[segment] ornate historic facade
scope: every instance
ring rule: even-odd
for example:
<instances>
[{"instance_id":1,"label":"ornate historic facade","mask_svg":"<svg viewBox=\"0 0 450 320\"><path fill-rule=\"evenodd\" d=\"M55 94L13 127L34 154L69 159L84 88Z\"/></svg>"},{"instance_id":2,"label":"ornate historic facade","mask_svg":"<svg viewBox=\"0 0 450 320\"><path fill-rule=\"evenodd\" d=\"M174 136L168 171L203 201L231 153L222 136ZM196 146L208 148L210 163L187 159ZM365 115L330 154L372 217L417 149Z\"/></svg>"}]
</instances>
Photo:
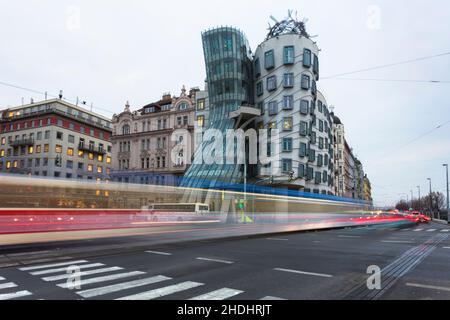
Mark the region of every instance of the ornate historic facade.
<instances>
[{"instance_id":1,"label":"ornate historic facade","mask_svg":"<svg viewBox=\"0 0 450 320\"><path fill-rule=\"evenodd\" d=\"M180 96L176 97L165 93L160 100L146 105L135 111L131 111L128 101L123 112L118 115L114 115L112 122L113 126L112 145L113 170L111 176L114 181L147 184L178 185L180 176L182 177L187 168L188 159L192 157L193 145L195 98L198 89L194 88L187 93L183 86Z\"/></svg>"}]
</instances>

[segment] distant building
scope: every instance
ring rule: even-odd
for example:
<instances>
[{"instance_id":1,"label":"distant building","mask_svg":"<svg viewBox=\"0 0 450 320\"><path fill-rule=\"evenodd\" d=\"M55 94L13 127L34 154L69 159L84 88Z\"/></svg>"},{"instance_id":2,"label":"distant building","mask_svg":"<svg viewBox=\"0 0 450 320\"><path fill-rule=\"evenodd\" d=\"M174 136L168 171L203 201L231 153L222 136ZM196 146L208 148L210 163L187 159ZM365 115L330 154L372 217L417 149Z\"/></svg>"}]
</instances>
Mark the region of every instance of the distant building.
<instances>
[{"instance_id":1,"label":"distant building","mask_svg":"<svg viewBox=\"0 0 450 320\"><path fill-rule=\"evenodd\" d=\"M345 190L346 181L345 168L345 152L344 154L345 146L345 131L344 126L340 119L332 112L333 124L332 128L333 132L334 156L334 184L333 188L334 190L334 194L341 197L344 197L346 193Z\"/></svg>"},{"instance_id":2,"label":"distant building","mask_svg":"<svg viewBox=\"0 0 450 320\"><path fill-rule=\"evenodd\" d=\"M122 113L113 116L112 122L113 126L112 144L113 164L112 178L114 181L147 184L177 185L187 168L187 160L192 157L193 147L194 115L196 103L196 95L199 90L195 88L186 93L184 86L179 97L175 97L165 93L160 100L144 106L138 110L132 112L128 103Z\"/></svg>"},{"instance_id":3,"label":"distant building","mask_svg":"<svg viewBox=\"0 0 450 320\"><path fill-rule=\"evenodd\" d=\"M7 109L0 112L0 172L73 179L108 180L111 167L111 123L109 119L60 99L54 99Z\"/></svg>"},{"instance_id":4,"label":"distant building","mask_svg":"<svg viewBox=\"0 0 450 320\"><path fill-rule=\"evenodd\" d=\"M364 175L363 191L364 197L363 199L371 203L373 202L371 191L371 184L369 178L366 176L368 175Z\"/></svg>"}]
</instances>

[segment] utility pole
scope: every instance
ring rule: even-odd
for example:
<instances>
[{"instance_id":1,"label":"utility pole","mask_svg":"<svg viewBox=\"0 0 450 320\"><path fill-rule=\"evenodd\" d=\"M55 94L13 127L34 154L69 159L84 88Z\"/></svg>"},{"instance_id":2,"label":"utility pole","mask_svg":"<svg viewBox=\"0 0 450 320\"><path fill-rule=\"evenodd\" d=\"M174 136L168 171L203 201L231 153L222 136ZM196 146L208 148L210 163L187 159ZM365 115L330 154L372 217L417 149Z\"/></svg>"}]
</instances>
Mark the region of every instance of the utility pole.
<instances>
[{"instance_id":1,"label":"utility pole","mask_svg":"<svg viewBox=\"0 0 450 320\"><path fill-rule=\"evenodd\" d=\"M446 167L446 184L447 202L447 222L450 223L450 218L449 201L449 181L448 168L448 164L443 164L444 167Z\"/></svg>"},{"instance_id":2,"label":"utility pole","mask_svg":"<svg viewBox=\"0 0 450 320\"><path fill-rule=\"evenodd\" d=\"M410 208L414 209L413 206L413 192L414 191L410 190L411 196L411 203Z\"/></svg>"},{"instance_id":3,"label":"utility pole","mask_svg":"<svg viewBox=\"0 0 450 320\"><path fill-rule=\"evenodd\" d=\"M430 201L429 199L430 211L430 218L433 219L432 208L432 193L431 178L427 178L427 179L429 182L429 195Z\"/></svg>"}]
</instances>

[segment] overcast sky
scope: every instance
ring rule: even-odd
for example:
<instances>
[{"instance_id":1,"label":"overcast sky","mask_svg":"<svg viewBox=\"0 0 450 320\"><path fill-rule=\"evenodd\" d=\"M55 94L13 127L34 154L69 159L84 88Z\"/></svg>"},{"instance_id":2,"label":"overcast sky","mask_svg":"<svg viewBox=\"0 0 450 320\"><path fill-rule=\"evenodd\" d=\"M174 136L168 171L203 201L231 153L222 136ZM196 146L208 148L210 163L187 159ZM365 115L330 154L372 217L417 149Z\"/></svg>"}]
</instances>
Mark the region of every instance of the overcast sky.
<instances>
[{"instance_id":1,"label":"overcast sky","mask_svg":"<svg viewBox=\"0 0 450 320\"><path fill-rule=\"evenodd\" d=\"M419 1L313 0L275 1L269 0L247 1L237 0L215 1L211 0L171 1L116 0L100 1L31 0L15 1L0 0L0 81L56 95L62 89L66 98L74 100L78 97L94 105L94 110L108 116L121 111L127 99L134 109L158 99L164 91L178 95L183 84L187 87L203 86L205 74L201 41L201 31L210 27L225 25L236 26L246 33L253 51L266 35L270 14L281 20L289 8L298 11L298 16L308 18L307 28L320 46L321 78L347 72L450 52L450 2L445 0ZM433 128L450 120L449 83L439 84L433 83L329 79L322 79L318 85L345 125L347 140L361 161L372 183L374 200L377 205L390 205L413 189L415 198L420 184L423 194L428 191L427 177L431 177L434 189L445 191L445 171L441 164L450 162L450 123L427 135ZM450 54L440 57L372 71L343 76L343 78L404 80L435 80L450 81ZM31 97L41 101L44 96L0 84L0 109L20 104L23 96L28 103Z\"/></svg>"}]
</instances>

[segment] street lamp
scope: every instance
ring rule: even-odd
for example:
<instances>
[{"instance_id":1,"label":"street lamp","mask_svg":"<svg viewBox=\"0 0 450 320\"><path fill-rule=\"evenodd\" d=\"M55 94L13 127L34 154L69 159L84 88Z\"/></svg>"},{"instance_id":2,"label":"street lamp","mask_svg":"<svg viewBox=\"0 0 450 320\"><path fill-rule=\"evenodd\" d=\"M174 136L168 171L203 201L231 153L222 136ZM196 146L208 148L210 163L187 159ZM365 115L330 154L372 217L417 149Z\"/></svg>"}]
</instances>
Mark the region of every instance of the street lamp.
<instances>
[{"instance_id":1,"label":"street lamp","mask_svg":"<svg viewBox=\"0 0 450 320\"><path fill-rule=\"evenodd\" d=\"M420 186L417 186L418 190L418 201L419 211L421 211L421 191Z\"/></svg>"},{"instance_id":2,"label":"street lamp","mask_svg":"<svg viewBox=\"0 0 450 320\"><path fill-rule=\"evenodd\" d=\"M449 201L449 183L448 168L448 164L443 164L444 167L446 167L446 182L447 200L447 222L450 223L450 218Z\"/></svg>"},{"instance_id":3,"label":"street lamp","mask_svg":"<svg viewBox=\"0 0 450 320\"><path fill-rule=\"evenodd\" d=\"M433 219L432 210L432 193L431 178L427 178L427 179L429 182L429 195L430 201L429 199L430 205L430 218Z\"/></svg>"}]
</instances>

